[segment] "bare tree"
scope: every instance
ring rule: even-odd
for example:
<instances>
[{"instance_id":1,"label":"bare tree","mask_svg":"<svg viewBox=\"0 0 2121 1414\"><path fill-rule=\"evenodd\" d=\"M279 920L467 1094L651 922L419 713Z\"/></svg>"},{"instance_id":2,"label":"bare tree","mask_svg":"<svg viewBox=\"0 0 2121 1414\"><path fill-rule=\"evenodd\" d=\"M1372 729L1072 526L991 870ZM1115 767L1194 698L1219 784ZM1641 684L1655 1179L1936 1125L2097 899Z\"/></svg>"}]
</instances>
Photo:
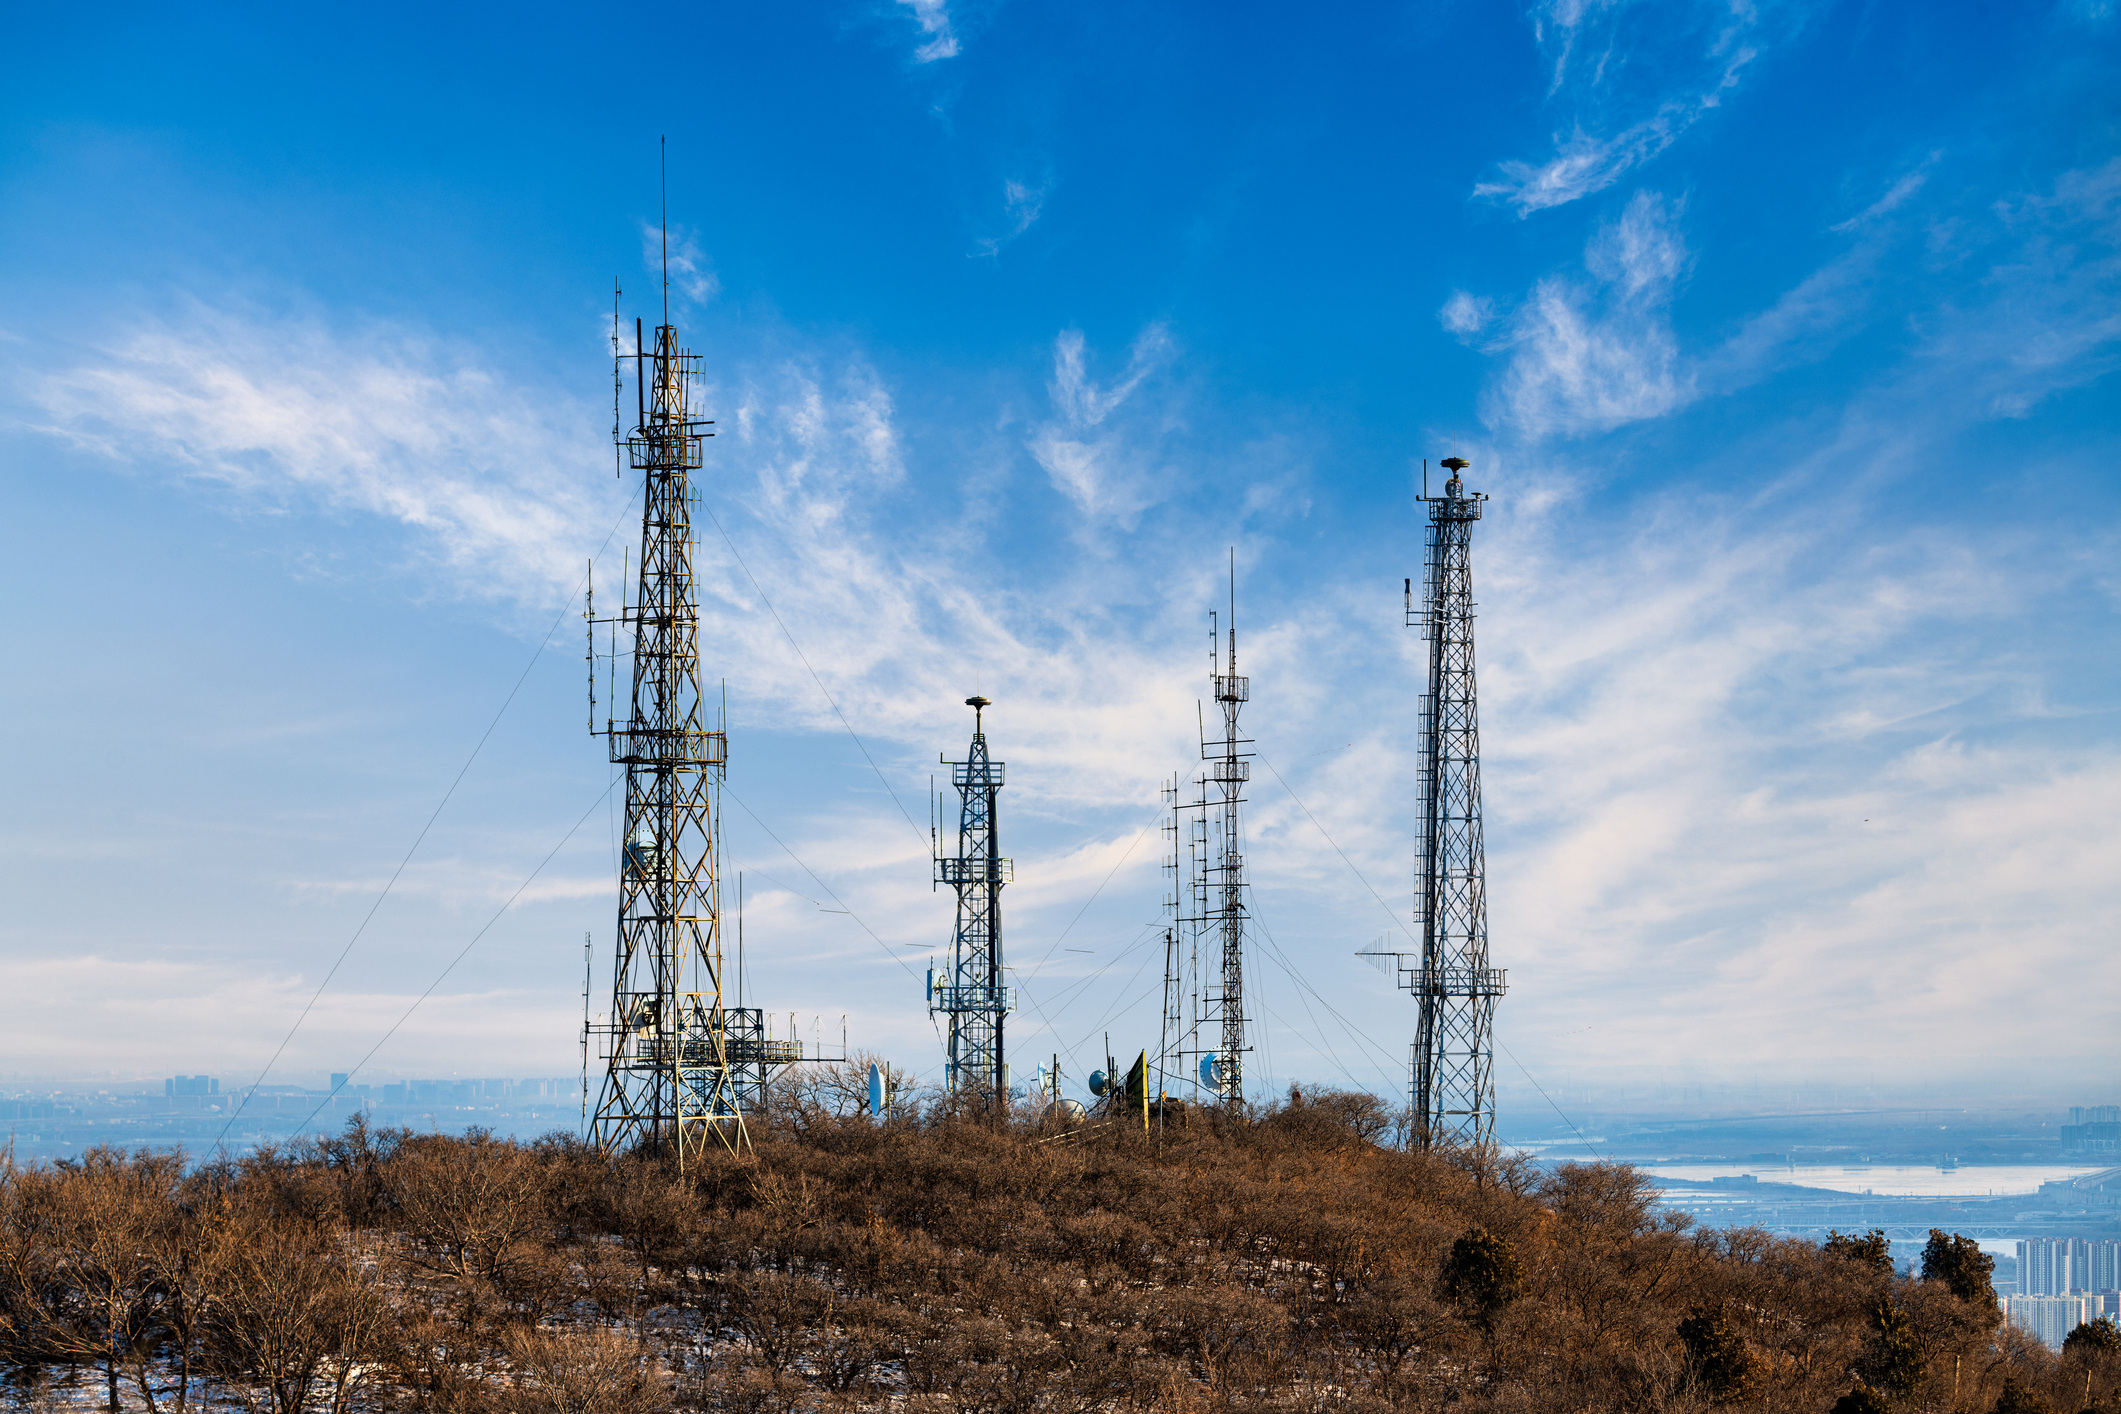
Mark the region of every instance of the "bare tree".
<instances>
[{"instance_id":1,"label":"bare tree","mask_svg":"<svg viewBox=\"0 0 2121 1414\"><path fill-rule=\"evenodd\" d=\"M519 1328L509 1333L505 1344L512 1362L526 1376L503 1395L503 1407L515 1414L656 1414L671 1407L668 1379L635 1343L604 1327L584 1332L548 1332Z\"/></svg>"},{"instance_id":2,"label":"bare tree","mask_svg":"<svg viewBox=\"0 0 2121 1414\"><path fill-rule=\"evenodd\" d=\"M383 1177L395 1205L398 1222L414 1242L419 1258L428 1268L462 1282L467 1327L475 1328L482 1297L508 1281L531 1254L523 1249L530 1238L549 1229L543 1171L534 1152L479 1132L459 1140L428 1136L404 1141L383 1167Z\"/></svg>"},{"instance_id":3,"label":"bare tree","mask_svg":"<svg viewBox=\"0 0 2121 1414\"><path fill-rule=\"evenodd\" d=\"M390 1315L374 1281L337 1233L273 1220L271 1214L253 1213L225 1230L213 1253L213 1350L221 1375L262 1389L271 1414L304 1414L318 1394L325 1394L331 1414L344 1414L382 1352Z\"/></svg>"},{"instance_id":4,"label":"bare tree","mask_svg":"<svg viewBox=\"0 0 2121 1414\"><path fill-rule=\"evenodd\" d=\"M182 1163L178 1157L98 1148L50 1168L10 1169L0 1180L6 1188L5 1294L0 1301L5 1337L33 1361L91 1365L103 1376L108 1410L120 1409L120 1381L131 1380L152 1413L158 1410L155 1355L165 1331L166 1289L148 1239L169 1222Z\"/></svg>"}]
</instances>

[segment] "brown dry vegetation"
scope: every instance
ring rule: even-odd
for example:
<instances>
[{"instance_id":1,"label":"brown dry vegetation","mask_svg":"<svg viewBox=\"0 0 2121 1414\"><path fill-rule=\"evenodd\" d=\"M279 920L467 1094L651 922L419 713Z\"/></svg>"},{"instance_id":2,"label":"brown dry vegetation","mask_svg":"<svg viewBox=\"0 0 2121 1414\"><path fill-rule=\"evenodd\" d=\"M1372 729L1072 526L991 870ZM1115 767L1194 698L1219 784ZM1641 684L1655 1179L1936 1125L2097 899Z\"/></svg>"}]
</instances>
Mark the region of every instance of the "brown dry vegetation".
<instances>
[{"instance_id":1,"label":"brown dry vegetation","mask_svg":"<svg viewBox=\"0 0 2121 1414\"><path fill-rule=\"evenodd\" d=\"M1861 1241L1822 1247L1748 1231L1697 1231L1655 1208L1643 1178L1623 1166L1574 1166L1549 1174L1503 1156L1385 1148L1389 1117L1367 1095L1294 1096L1253 1116L1197 1114L1154 1135L1120 1124L1067 1131L933 1110L880 1124L802 1102L752 1126L755 1156L716 1159L680 1176L652 1157L605 1158L565 1137L528 1144L350 1128L341 1138L188 1167L173 1156L97 1151L78 1161L0 1172L0 1364L17 1407L50 1408L66 1385L125 1409L536 1411L612 1414L691 1408L769 1411L1418 1410L1832 1410L1890 1410L2121 1409L2121 1355L2087 1344L2060 1358L1998 1325L1994 1303L1890 1274Z\"/></svg>"}]
</instances>

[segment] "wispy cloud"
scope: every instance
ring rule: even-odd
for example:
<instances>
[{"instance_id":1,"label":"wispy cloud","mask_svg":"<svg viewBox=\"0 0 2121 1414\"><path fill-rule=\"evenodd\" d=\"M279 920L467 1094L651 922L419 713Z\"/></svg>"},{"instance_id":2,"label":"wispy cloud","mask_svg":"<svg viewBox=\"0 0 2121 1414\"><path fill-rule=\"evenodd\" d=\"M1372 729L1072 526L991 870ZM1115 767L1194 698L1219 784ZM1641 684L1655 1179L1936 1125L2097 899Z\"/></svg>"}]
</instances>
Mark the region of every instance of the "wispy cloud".
<instances>
[{"instance_id":1,"label":"wispy cloud","mask_svg":"<svg viewBox=\"0 0 2121 1414\"><path fill-rule=\"evenodd\" d=\"M1661 154L1695 122L1720 105L1723 93L1736 84L1740 66L1754 56L1745 50L1717 86L1706 94L1665 103L1656 113L1609 137L1588 133L1578 127L1565 137L1557 135L1555 156L1533 164L1513 159L1498 164L1500 177L1476 183L1472 194L1477 198L1497 200L1513 208L1520 217L1578 200L1614 185L1624 174Z\"/></svg>"},{"instance_id":2,"label":"wispy cloud","mask_svg":"<svg viewBox=\"0 0 2121 1414\"><path fill-rule=\"evenodd\" d=\"M1113 419L1145 383L1170 361L1174 345L1161 324L1148 326L1133 342L1124 371L1112 382L1100 384L1088 371L1085 341L1081 331L1069 330L1056 337L1049 394L1056 414L1030 438L1030 451L1054 485L1088 516L1130 527L1139 513L1168 494L1171 485L1156 459L1156 442L1169 428L1168 409L1151 409L1141 421L1117 427Z\"/></svg>"},{"instance_id":3,"label":"wispy cloud","mask_svg":"<svg viewBox=\"0 0 2121 1414\"><path fill-rule=\"evenodd\" d=\"M2112 829L2121 759L2101 749L2058 755L2004 725L2017 714L1980 705L2022 670L2013 662L1939 647L1993 640L2036 603L2066 596L2075 571L2042 559L2032 542L1984 547L1922 527L1880 534L1867 553L1849 556L1819 510L1864 519L1861 497L1813 474L1829 464L1859 480L1883 458L1908 455L1861 429L1778 470L1797 475L1742 509L1683 495L1638 518L1619 542L1585 555L1567 514L1516 518L1496 527L1488 558L1484 708L1488 713L1497 936L1515 935L1522 1005L1555 1021L1587 1013L1571 996L1611 995L1653 976L1663 997L1618 1026L1596 1049L1608 1057L1631 1046L1658 1062L1739 1072L1796 1054L1894 1067L1894 1054L1921 1054L1923 1033L1979 1024L2037 996L2044 966L2023 956L2007 982L1983 966L2018 915L2070 921L2038 944L2047 967L2091 956L2090 940L2121 907L2121 896L2076 840ZM1978 721L1983 747L1960 739Z\"/></svg>"},{"instance_id":4,"label":"wispy cloud","mask_svg":"<svg viewBox=\"0 0 2121 1414\"><path fill-rule=\"evenodd\" d=\"M1483 414L1492 424L1507 425L1530 437L1601 430L1665 413L1693 396L1679 365L1679 352L1667 312L1672 293L1689 260L1676 226L1677 211L1655 193L1639 193L1618 221L1600 230L1586 250L1587 282L1556 276L1541 281L1513 315L1502 341L1511 351L1509 366L1483 399Z\"/></svg>"},{"instance_id":5,"label":"wispy cloud","mask_svg":"<svg viewBox=\"0 0 2121 1414\"><path fill-rule=\"evenodd\" d=\"M1846 233L1897 209L1917 194L1926 183L1930 170L1943 155L1940 150L1931 152L1923 162L1902 176L1880 197L1856 215L1830 227L1836 233Z\"/></svg>"},{"instance_id":6,"label":"wispy cloud","mask_svg":"<svg viewBox=\"0 0 2121 1414\"><path fill-rule=\"evenodd\" d=\"M600 419L585 406L553 401L511 384L468 351L439 344L422 333L383 325L349 333L300 316L276 317L197 304L177 323L151 323L81 363L32 375L28 386L48 432L120 460L168 465L255 502L281 504L307 497L328 508L359 510L416 528L419 555L440 562L469 595L547 601L579 578L583 526L607 524L619 496L581 471L609 455L589 429Z\"/></svg>"},{"instance_id":7,"label":"wispy cloud","mask_svg":"<svg viewBox=\"0 0 2121 1414\"><path fill-rule=\"evenodd\" d=\"M670 227L667 237L661 227L645 220L640 223L643 265L650 274L660 280L667 269L673 292L692 305L708 304L721 290L720 280L698 242L695 233L682 225Z\"/></svg>"},{"instance_id":8,"label":"wispy cloud","mask_svg":"<svg viewBox=\"0 0 2121 1414\"><path fill-rule=\"evenodd\" d=\"M399 554L434 584L538 621L579 582L582 564L623 511L626 491L596 430L609 424L586 400L514 383L412 330L380 325L349 331L297 316L195 305L183 319L149 327L71 366L24 376L41 428L78 446L154 473L172 472L223 488L239 506L358 512L404 531ZM1054 780L1078 800L1118 801L1161 774L1190 717L1170 678L1129 653L1089 655L1056 672L1054 658L1125 610L1110 583L1086 579L1065 596L1041 584L1020 604L1002 587L971 588L962 571L984 521L976 505L927 534L879 533L877 521L909 514L905 448L892 393L863 360L775 359L736 363L699 396L721 419L701 497L827 677L843 708L885 739L925 743L933 702L962 698L965 664L977 663L1026 727L1037 721L1042 750L1097 754L1111 769ZM1173 357L1169 335L1153 325L1136 338L1118 378L1098 381L1079 332L1055 341L1050 419L1033 434L1029 451L1088 520L1126 522L1170 491L1158 450L1175 425L1168 407L1145 402L1147 388ZM706 516L701 517L703 631L747 670L733 689L794 727L839 731L838 720ZM1171 586L1139 577L1118 592L1125 601L1167 599Z\"/></svg>"},{"instance_id":9,"label":"wispy cloud","mask_svg":"<svg viewBox=\"0 0 2121 1414\"><path fill-rule=\"evenodd\" d=\"M1488 327L1494 319L1494 303L1491 298L1474 295L1464 290L1456 290L1439 310L1439 321L1446 330L1463 338L1479 333Z\"/></svg>"},{"instance_id":10,"label":"wispy cloud","mask_svg":"<svg viewBox=\"0 0 2121 1414\"><path fill-rule=\"evenodd\" d=\"M1992 211L2001 228L1994 238L1992 261L1978 284L1923 322L1925 365L1916 377L1929 389L1955 386L1954 396L1991 415L2020 417L2050 395L2104 377L2121 365L2121 157L2099 166L2063 173L2050 190L1997 202Z\"/></svg>"},{"instance_id":11,"label":"wispy cloud","mask_svg":"<svg viewBox=\"0 0 2121 1414\"><path fill-rule=\"evenodd\" d=\"M959 53L959 43L952 24L947 0L897 0L898 4L908 11L925 39L913 54L916 61L923 64L954 57Z\"/></svg>"},{"instance_id":12,"label":"wispy cloud","mask_svg":"<svg viewBox=\"0 0 2121 1414\"><path fill-rule=\"evenodd\" d=\"M1001 249L1025 233L1040 217L1050 183L1034 185L1011 178L1003 183L1003 208L1004 228L999 234L982 237L976 242L974 254L987 257L997 256Z\"/></svg>"},{"instance_id":13,"label":"wispy cloud","mask_svg":"<svg viewBox=\"0 0 2121 1414\"><path fill-rule=\"evenodd\" d=\"M1555 135L1550 157L1500 161L1496 176L1476 183L1472 196L1508 205L1520 217L1581 199L1613 185L1627 173L1654 160L1700 120L1720 107L1762 50L1764 9L1754 4L1699 6L1691 10L1636 5L1627 0L1553 0L1534 11L1534 34L1552 65L1548 100L1571 115L1567 129ZM1635 107L1629 117L1627 98L1637 94L1662 95Z\"/></svg>"},{"instance_id":14,"label":"wispy cloud","mask_svg":"<svg viewBox=\"0 0 2121 1414\"><path fill-rule=\"evenodd\" d=\"M1672 413L1705 397L1727 394L1825 354L1860 325L1872 303L1883 260L1903 236L1892 220L1922 190L1928 163L1902 176L1860 215L1833 228L1853 241L1717 343L1688 352L1673 329L1671 302L1692 262L1679 229L1680 210L1653 192L1638 192L1617 221L1599 227L1586 247L1582 274L1547 275L1505 313L1484 297L1456 291L1437 316L1445 329L1508 359L1481 399L1483 420L1531 439L1594 433ZM2051 190L1996 202L1980 226L1957 222L1952 256L1977 272L1916 319L1925 356L1900 374L1906 395L1941 396L1954 416L2020 415L2050 393L2099 377L2115 366L2121 307L2121 161L2059 175Z\"/></svg>"}]
</instances>

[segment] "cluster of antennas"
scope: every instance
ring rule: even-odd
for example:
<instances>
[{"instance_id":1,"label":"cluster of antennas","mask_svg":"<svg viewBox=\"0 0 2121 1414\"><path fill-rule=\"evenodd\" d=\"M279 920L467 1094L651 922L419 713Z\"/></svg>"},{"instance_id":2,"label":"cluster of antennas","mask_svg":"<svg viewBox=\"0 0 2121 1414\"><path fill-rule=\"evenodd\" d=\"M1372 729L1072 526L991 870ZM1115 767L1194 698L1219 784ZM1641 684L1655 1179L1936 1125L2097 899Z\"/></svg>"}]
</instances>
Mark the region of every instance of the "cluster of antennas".
<instances>
[{"instance_id":1,"label":"cluster of antennas","mask_svg":"<svg viewBox=\"0 0 2121 1414\"><path fill-rule=\"evenodd\" d=\"M626 774L618 936L611 1007L600 1024L584 1019L584 1068L593 1038L607 1067L591 1133L600 1145L674 1145L681 1165L705 1143L745 1147L744 1115L759 1106L773 1070L811 1058L795 1035L773 1038L763 1012L725 995L719 876L719 790L729 762L726 710L711 713L703 687L689 479L714 424L691 407L698 362L669 320L666 310L651 342L637 319L632 359L638 414L630 435L620 429L625 360L614 302L614 442L644 481L638 572L617 614L599 619L590 598L591 727ZM1464 491L1465 460L1452 456L1443 495L1422 497L1429 513L1422 599L1406 579L1406 623L1422 630L1429 664L1420 706L1419 881L1411 946L1379 951L1420 1006L1408 1090L1423 1141L1493 1137L1492 1011L1505 977L1488 965L1472 632L1470 532L1486 497ZM1232 550L1230 617L1211 616L1208 695L1203 704L1199 767L1188 789L1175 777L1168 790L1171 887L1161 1034L1123 1074L1111 1056L1087 1078L1098 1104L1151 1118L1179 1109L1174 1083L1196 1101L1243 1102L1250 1019L1245 1002L1250 907L1242 813L1253 753L1239 721L1252 689L1238 667ZM923 1002L947 1026L945 1080L956 1095L1004 1106L1012 1098L1006 1034L1017 996L1005 979L1001 891L1013 881L1013 863L1001 853L998 802L1006 766L991 756L983 727L988 698L971 696L975 728L962 760L945 760L959 805L954 853L943 852L940 814L931 825L932 881L956 895L948 959L928 970ZM608 628L614 677L623 655L631 669L620 704L596 724L596 627ZM1057 1055L1032 1088L1065 1112ZM889 1104L872 1069L870 1111Z\"/></svg>"}]
</instances>

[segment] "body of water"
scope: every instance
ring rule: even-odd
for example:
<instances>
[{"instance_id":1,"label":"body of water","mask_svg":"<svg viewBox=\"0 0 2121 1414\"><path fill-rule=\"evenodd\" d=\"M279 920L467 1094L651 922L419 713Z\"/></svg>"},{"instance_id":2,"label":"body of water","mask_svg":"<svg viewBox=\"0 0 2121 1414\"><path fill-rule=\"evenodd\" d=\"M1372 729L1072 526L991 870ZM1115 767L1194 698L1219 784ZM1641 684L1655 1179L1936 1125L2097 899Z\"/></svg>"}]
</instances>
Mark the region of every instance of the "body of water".
<instances>
[{"instance_id":1,"label":"body of water","mask_svg":"<svg viewBox=\"0 0 2121 1414\"><path fill-rule=\"evenodd\" d=\"M1750 1175L1762 1183L1776 1183L1853 1194L1869 1193L1882 1196L1961 1197L1996 1197L2035 1194L2042 1183L2078 1177L2106 1166L2090 1164L2068 1165L2041 1164L1965 1166L1951 1170L1919 1165L1737 1165L1644 1163L1636 1166L1653 1176L1701 1182L1720 1177Z\"/></svg>"}]
</instances>

